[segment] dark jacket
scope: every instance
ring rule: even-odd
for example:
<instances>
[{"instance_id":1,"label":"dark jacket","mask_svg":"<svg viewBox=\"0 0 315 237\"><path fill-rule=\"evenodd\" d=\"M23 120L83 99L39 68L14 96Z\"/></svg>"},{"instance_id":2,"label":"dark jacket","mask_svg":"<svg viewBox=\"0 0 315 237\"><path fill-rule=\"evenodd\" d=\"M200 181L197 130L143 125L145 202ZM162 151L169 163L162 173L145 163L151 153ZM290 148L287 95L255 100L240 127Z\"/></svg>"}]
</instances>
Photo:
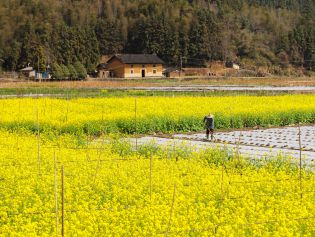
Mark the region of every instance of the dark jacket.
<instances>
[{"instance_id":1,"label":"dark jacket","mask_svg":"<svg viewBox=\"0 0 315 237\"><path fill-rule=\"evenodd\" d=\"M212 117L205 116L203 122L204 120L205 126L208 130L209 129L214 129L214 118Z\"/></svg>"}]
</instances>

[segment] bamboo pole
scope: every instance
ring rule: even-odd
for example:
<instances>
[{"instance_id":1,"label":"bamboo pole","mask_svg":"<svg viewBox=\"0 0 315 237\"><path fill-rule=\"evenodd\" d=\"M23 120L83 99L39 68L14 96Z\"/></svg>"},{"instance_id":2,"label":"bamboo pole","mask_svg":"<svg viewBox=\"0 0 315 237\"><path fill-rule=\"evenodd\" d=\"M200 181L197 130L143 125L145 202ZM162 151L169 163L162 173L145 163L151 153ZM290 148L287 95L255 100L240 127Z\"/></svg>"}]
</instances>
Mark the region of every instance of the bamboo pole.
<instances>
[{"instance_id":1,"label":"bamboo pole","mask_svg":"<svg viewBox=\"0 0 315 237\"><path fill-rule=\"evenodd\" d=\"M62 227L61 226L62 237L64 237L64 166L62 166L61 175L61 182L62 194L61 192L62 196L62 211L61 215Z\"/></svg>"},{"instance_id":2,"label":"bamboo pole","mask_svg":"<svg viewBox=\"0 0 315 237\"><path fill-rule=\"evenodd\" d=\"M138 149L138 140L137 135L138 131L137 126L137 98L135 98L135 128L136 142L136 152Z\"/></svg>"},{"instance_id":3,"label":"bamboo pole","mask_svg":"<svg viewBox=\"0 0 315 237\"><path fill-rule=\"evenodd\" d=\"M104 144L104 133L105 133L104 129L105 131L104 126L104 106L102 106L102 123L101 130L103 131L101 131L103 146Z\"/></svg>"},{"instance_id":4,"label":"bamboo pole","mask_svg":"<svg viewBox=\"0 0 315 237\"><path fill-rule=\"evenodd\" d=\"M222 165L221 176L221 197L223 201L224 195L224 185L223 187L224 183L223 185L224 181L224 161L222 161Z\"/></svg>"},{"instance_id":5,"label":"bamboo pole","mask_svg":"<svg viewBox=\"0 0 315 237\"><path fill-rule=\"evenodd\" d=\"M37 146L38 150L37 148L38 158L38 166L39 174L41 177L41 165L40 150L40 129L39 116L39 112L37 107L37 132L38 148Z\"/></svg>"},{"instance_id":6,"label":"bamboo pole","mask_svg":"<svg viewBox=\"0 0 315 237\"><path fill-rule=\"evenodd\" d=\"M55 206L56 222L56 236L58 236L58 200L57 187L58 189L57 184L57 164L56 151L54 151L54 188L55 202Z\"/></svg>"},{"instance_id":7,"label":"bamboo pole","mask_svg":"<svg viewBox=\"0 0 315 237\"><path fill-rule=\"evenodd\" d=\"M153 157L151 153L150 160L150 202L152 202L152 171L153 161Z\"/></svg>"},{"instance_id":8,"label":"bamboo pole","mask_svg":"<svg viewBox=\"0 0 315 237\"><path fill-rule=\"evenodd\" d=\"M174 183L174 188L173 192L172 205L171 207L169 219L168 226L166 234L166 236L169 236L170 229L172 221L172 217L174 210L175 199L176 191L176 183Z\"/></svg>"},{"instance_id":9,"label":"bamboo pole","mask_svg":"<svg viewBox=\"0 0 315 237\"><path fill-rule=\"evenodd\" d=\"M299 173L300 187L300 191L301 193L300 195L301 199L303 195L302 194L302 148L301 139L301 135L300 122L298 125L298 129L299 133L298 131L299 147Z\"/></svg>"}]
</instances>

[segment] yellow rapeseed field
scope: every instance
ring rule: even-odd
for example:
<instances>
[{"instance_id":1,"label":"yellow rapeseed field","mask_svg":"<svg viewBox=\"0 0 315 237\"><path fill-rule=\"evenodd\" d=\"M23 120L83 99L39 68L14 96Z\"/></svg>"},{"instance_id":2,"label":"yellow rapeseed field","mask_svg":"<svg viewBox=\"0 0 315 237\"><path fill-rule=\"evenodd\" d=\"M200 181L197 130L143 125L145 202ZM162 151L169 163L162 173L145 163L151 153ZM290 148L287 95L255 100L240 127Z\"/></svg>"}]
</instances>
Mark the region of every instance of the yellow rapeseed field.
<instances>
[{"instance_id":1,"label":"yellow rapeseed field","mask_svg":"<svg viewBox=\"0 0 315 237\"><path fill-rule=\"evenodd\" d=\"M315 119L315 95L286 95L284 96L241 96L235 97L231 96L221 97L157 97L123 98L95 98L66 100L62 99L10 99L0 100L0 126L13 129L18 127L22 127L36 131L39 123L41 129L54 129L62 132L98 134L102 132L113 132L132 133L136 132L143 133L160 131L164 132L183 131L195 131L203 128L202 117L210 112L216 115L216 128L236 128L260 126L277 126L293 124L300 122L305 123L313 123Z\"/></svg>"},{"instance_id":2,"label":"yellow rapeseed field","mask_svg":"<svg viewBox=\"0 0 315 237\"><path fill-rule=\"evenodd\" d=\"M196 152L189 147L160 147L153 145L135 147L122 140L108 137L103 133L143 133L154 132L195 131L203 128L202 117L209 112L215 113L216 128L221 128L286 125L299 122L312 124L315 119L315 94L265 97L254 96L224 97L160 97L73 99L0 99L0 236L61 236L63 219L65 236L315 236L315 189L314 170L304 166L300 173L296 163L286 157L267 158L253 162L224 150L203 150ZM64 172L64 193L62 191L61 172L63 166ZM62 219L62 193L64 194L64 215ZM89 134L102 135L98 138L87 136Z\"/></svg>"},{"instance_id":3,"label":"yellow rapeseed field","mask_svg":"<svg viewBox=\"0 0 315 237\"><path fill-rule=\"evenodd\" d=\"M314 190L315 186L313 171L303 171L303 176L300 184L298 169L284 161L267 162L262 166L254 166L244 160L228 159L224 151L216 151L192 152L185 156L176 157L166 149L144 154L132 152L119 154L119 142L110 142L106 139L102 142L90 142L88 146L75 136L66 135L56 138L43 138L39 141L37 136L25 132L13 133L0 131L1 158L0 163L0 217L1 236L53 236L61 232L61 167L64 166L64 216L65 236L157 236L161 235L178 236L311 236L315 234Z\"/></svg>"}]
</instances>

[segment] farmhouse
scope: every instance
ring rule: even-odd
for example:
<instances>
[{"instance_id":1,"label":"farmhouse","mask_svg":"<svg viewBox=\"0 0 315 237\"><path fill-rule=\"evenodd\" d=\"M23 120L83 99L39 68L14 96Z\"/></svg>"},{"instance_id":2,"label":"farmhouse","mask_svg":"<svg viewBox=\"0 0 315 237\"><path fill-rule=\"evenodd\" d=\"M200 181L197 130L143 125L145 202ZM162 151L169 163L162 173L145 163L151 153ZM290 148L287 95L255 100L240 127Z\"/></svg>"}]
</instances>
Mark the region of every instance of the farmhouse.
<instances>
[{"instance_id":1,"label":"farmhouse","mask_svg":"<svg viewBox=\"0 0 315 237\"><path fill-rule=\"evenodd\" d=\"M20 72L26 77L31 78L35 78L36 74L36 71L32 68L34 67L29 67L28 65L28 67L21 69Z\"/></svg>"},{"instance_id":2,"label":"farmhouse","mask_svg":"<svg viewBox=\"0 0 315 237\"><path fill-rule=\"evenodd\" d=\"M108 78L109 76L109 72L107 66L107 64L105 63L100 63L97 67L97 77L100 78L105 79L103 78Z\"/></svg>"},{"instance_id":3,"label":"farmhouse","mask_svg":"<svg viewBox=\"0 0 315 237\"><path fill-rule=\"evenodd\" d=\"M164 62L157 55L153 54L118 54L111 57L107 62L107 69L109 72L111 77L122 78L135 78L156 77L162 77L163 67Z\"/></svg>"}]
</instances>

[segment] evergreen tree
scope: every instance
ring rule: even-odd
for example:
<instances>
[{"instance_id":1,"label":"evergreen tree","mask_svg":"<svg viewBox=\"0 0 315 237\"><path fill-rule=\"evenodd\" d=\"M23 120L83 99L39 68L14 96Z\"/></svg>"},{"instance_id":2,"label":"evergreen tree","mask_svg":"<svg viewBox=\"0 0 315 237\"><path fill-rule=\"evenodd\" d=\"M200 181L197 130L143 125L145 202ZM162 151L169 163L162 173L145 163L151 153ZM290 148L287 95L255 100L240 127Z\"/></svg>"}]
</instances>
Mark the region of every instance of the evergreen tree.
<instances>
[{"instance_id":1,"label":"evergreen tree","mask_svg":"<svg viewBox=\"0 0 315 237\"><path fill-rule=\"evenodd\" d=\"M204 66L205 62L205 61L209 59L209 56L207 52L207 42L205 41L207 36L206 33L206 28L204 22L203 23L201 19L197 19L193 20L190 27L189 36L189 48L188 53L190 57L189 61L190 61L192 65L203 66Z\"/></svg>"},{"instance_id":2,"label":"evergreen tree","mask_svg":"<svg viewBox=\"0 0 315 237\"><path fill-rule=\"evenodd\" d=\"M109 55L121 52L123 49L124 45L121 27L118 25L117 21L113 21L106 18L104 19L99 18L96 24L95 31L100 52L103 55Z\"/></svg>"},{"instance_id":3,"label":"evergreen tree","mask_svg":"<svg viewBox=\"0 0 315 237\"><path fill-rule=\"evenodd\" d=\"M52 66L51 72L53 80L54 79L60 80L64 78L63 70L60 65L56 63L55 62Z\"/></svg>"},{"instance_id":4,"label":"evergreen tree","mask_svg":"<svg viewBox=\"0 0 315 237\"><path fill-rule=\"evenodd\" d=\"M63 64L61 64L60 67L62 71L63 77L63 79L69 79L70 75L70 73L68 67Z\"/></svg>"},{"instance_id":5,"label":"evergreen tree","mask_svg":"<svg viewBox=\"0 0 315 237\"><path fill-rule=\"evenodd\" d=\"M74 65L74 67L77 73L78 79L86 79L87 75L87 72L84 66L81 62L77 61Z\"/></svg>"},{"instance_id":6,"label":"evergreen tree","mask_svg":"<svg viewBox=\"0 0 315 237\"><path fill-rule=\"evenodd\" d=\"M8 69L13 71L18 69L19 67L19 63L18 65L21 49L21 44L15 40L13 40L7 47L3 49L3 61L2 61L4 68Z\"/></svg>"},{"instance_id":7,"label":"evergreen tree","mask_svg":"<svg viewBox=\"0 0 315 237\"><path fill-rule=\"evenodd\" d=\"M182 20L181 26L178 31L178 59L177 59L179 64L181 61L182 63L187 64L189 55L188 54L189 44L188 31L183 21Z\"/></svg>"},{"instance_id":8,"label":"evergreen tree","mask_svg":"<svg viewBox=\"0 0 315 237\"><path fill-rule=\"evenodd\" d=\"M68 64L68 69L70 74L69 75L71 79L78 79L78 75L76 71L76 70L72 64L70 64L69 66Z\"/></svg>"},{"instance_id":9,"label":"evergreen tree","mask_svg":"<svg viewBox=\"0 0 315 237\"><path fill-rule=\"evenodd\" d=\"M229 58L234 60L258 63L262 61L266 64L280 64L288 55L290 63L296 66L303 66L308 70L313 68L314 43L315 5L314 0L202 0L179 0L165 1L149 0L143 1L137 0L101 0L97 1L85 0L76 1L68 0L47 0L43 1L25 0L12 0L8 1L0 1L0 56L4 70L17 70L29 65L44 71L46 65L54 62L67 65L80 61L89 72L94 71L100 56L126 52L133 53L156 53L169 64L179 64L181 55L185 64L203 65L210 60L225 60Z\"/></svg>"}]
</instances>

